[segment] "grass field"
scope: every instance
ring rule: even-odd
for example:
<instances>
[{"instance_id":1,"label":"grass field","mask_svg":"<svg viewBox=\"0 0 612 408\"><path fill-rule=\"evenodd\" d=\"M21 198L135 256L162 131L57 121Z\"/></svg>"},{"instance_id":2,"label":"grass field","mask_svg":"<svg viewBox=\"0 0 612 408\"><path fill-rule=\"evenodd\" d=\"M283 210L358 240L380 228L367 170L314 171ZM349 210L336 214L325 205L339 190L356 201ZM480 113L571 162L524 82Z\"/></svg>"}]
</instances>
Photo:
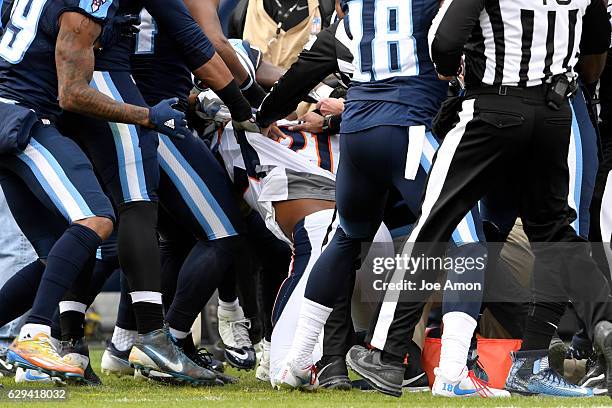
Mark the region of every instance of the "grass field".
<instances>
[{"instance_id":1,"label":"grass field","mask_svg":"<svg viewBox=\"0 0 612 408\"><path fill-rule=\"evenodd\" d=\"M5 397L7 389L33 387L33 385L17 386L12 379L0 378L5 390L0 401L0 407L9 407L19 405L73 408L142 407L152 408L209 406L214 407L315 407L319 408L334 407L367 407L390 406L426 407L462 406L467 407L476 406L531 407L582 406L586 407L601 406L612 406L612 400L607 397L602 397L587 399L568 399L529 397L514 397L502 400L484 399L479 398L455 400L435 398L428 393L419 393L405 394L402 398L398 399L373 392L363 392L356 390L348 392L321 390L315 393L279 391L273 391L269 385L256 380L253 372L239 372L229 369L228 373L240 378L239 384L221 387L207 388L197 388L189 386L176 387L126 378L103 377L104 386L98 387L67 387L68 399L62 402L9 402ZM101 351L93 351L92 356L95 371L99 372L99 366Z\"/></svg>"}]
</instances>

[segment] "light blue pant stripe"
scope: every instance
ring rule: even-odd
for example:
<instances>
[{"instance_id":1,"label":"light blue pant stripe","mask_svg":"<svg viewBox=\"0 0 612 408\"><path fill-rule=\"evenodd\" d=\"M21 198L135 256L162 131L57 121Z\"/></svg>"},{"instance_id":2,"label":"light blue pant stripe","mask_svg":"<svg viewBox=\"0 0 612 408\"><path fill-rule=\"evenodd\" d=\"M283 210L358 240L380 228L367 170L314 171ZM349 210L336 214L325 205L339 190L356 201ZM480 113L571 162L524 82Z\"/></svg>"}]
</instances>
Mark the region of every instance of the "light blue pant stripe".
<instances>
[{"instance_id":1,"label":"light blue pant stripe","mask_svg":"<svg viewBox=\"0 0 612 408\"><path fill-rule=\"evenodd\" d=\"M150 199L147 193L146 182L142 165L143 161L139 144L139 137L135 125L128 125L132 148L134 155L134 161L136 169L138 181L138 188L141 197L146 200L150 200ZM119 102L124 102L124 101L114 83L108 72L102 72L102 74L107 86L111 92L114 99ZM126 191L125 190L127 181L127 175L123 175L121 179L122 183L122 187L126 201L130 201L136 199L140 200L140 197L133 197L130 192L125 196ZM113 132L115 143L120 137L119 130L116 124L111 123L111 128ZM120 156L124 156L124 151L122 143L118 144L117 149ZM120 160L123 164L121 168L125 168L126 158L122 157Z\"/></svg>"},{"instance_id":2,"label":"light blue pant stripe","mask_svg":"<svg viewBox=\"0 0 612 408\"><path fill-rule=\"evenodd\" d=\"M572 131L574 138L576 163L575 163L574 198L575 204L576 206L575 211L577 215L576 219L572 224L572 226L578 235L580 235L581 195L582 191L583 166L582 147L582 139L579 125L576 118L576 114L573 106L570 102L570 106L572 111Z\"/></svg>"},{"instance_id":3,"label":"light blue pant stripe","mask_svg":"<svg viewBox=\"0 0 612 408\"><path fill-rule=\"evenodd\" d=\"M213 239L225 236L238 235L227 216L210 191L206 184L173 144L167 136L159 134L160 144L163 143L173 157L182 167L188 174L192 181L197 187L200 193L204 196L207 203L212 209L214 214L222 224L224 231L214 231L210 224L206 219L206 214L202 214L200 210L189 193L184 183L161 154L159 156L162 167L170 176L173 182L189 206L191 210L207 233L208 237Z\"/></svg>"},{"instance_id":4,"label":"light blue pant stripe","mask_svg":"<svg viewBox=\"0 0 612 408\"><path fill-rule=\"evenodd\" d=\"M32 138L29 143L31 147L41 154L57 176L62 184L79 208L80 214L71 214L64 202L60 199L58 195L34 160L24 152L19 153L18 157L26 163L55 205L69 223L76 220L94 216L91 210L82 196L67 176L63 169L52 154L41 144Z\"/></svg>"}]
</instances>

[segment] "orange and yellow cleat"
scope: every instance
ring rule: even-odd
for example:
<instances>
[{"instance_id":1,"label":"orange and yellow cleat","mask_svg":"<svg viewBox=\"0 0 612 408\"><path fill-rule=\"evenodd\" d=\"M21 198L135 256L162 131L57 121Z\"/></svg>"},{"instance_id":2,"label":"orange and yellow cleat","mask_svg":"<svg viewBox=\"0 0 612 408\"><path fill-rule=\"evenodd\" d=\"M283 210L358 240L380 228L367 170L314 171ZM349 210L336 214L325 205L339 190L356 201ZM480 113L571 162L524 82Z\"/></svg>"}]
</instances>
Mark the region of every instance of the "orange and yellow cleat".
<instances>
[{"instance_id":1,"label":"orange and yellow cleat","mask_svg":"<svg viewBox=\"0 0 612 408\"><path fill-rule=\"evenodd\" d=\"M25 369L30 369L39 370L53 377L61 377L78 380L84 378L84 372L83 368L68 362L60 356L53 345L49 336L42 332L35 335L33 338L20 340L16 339L10 347L7 357L8 361L16 365Z\"/></svg>"}]
</instances>

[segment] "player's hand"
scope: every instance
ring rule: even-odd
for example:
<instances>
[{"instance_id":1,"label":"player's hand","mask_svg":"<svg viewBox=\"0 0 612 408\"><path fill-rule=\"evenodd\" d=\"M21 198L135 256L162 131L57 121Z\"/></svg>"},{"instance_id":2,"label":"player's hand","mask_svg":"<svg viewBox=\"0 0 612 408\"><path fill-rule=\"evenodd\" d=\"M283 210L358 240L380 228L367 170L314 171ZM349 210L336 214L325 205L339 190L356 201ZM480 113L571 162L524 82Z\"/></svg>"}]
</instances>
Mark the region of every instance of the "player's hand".
<instances>
[{"instance_id":1,"label":"player's hand","mask_svg":"<svg viewBox=\"0 0 612 408\"><path fill-rule=\"evenodd\" d=\"M316 104L317 108L323 116L332 115L340 115L344 110L344 100L336 98L323 98Z\"/></svg>"},{"instance_id":2,"label":"player's hand","mask_svg":"<svg viewBox=\"0 0 612 408\"><path fill-rule=\"evenodd\" d=\"M191 131L187 128L187 124L184 113L174 108L174 107L178 102L178 98L170 98L162 101L149 109L149 117L150 127L163 134L181 139L188 136L191 136Z\"/></svg>"},{"instance_id":3,"label":"player's hand","mask_svg":"<svg viewBox=\"0 0 612 408\"><path fill-rule=\"evenodd\" d=\"M263 127L261 133L265 136L273 140L278 142L287 137L283 132L276 124L276 122L265 128L264 129Z\"/></svg>"},{"instance_id":4,"label":"player's hand","mask_svg":"<svg viewBox=\"0 0 612 408\"><path fill-rule=\"evenodd\" d=\"M455 76L445 76L441 74L438 74L438 76L439 80L443 81L450 82L455 79Z\"/></svg>"},{"instance_id":5,"label":"player's hand","mask_svg":"<svg viewBox=\"0 0 612 408\"><path fill-rule=\"evenodd\" d=\"M236 130L241 130L249 132L258 133L262 133L262 130L253 117L252 118L242 121L238 121L234 120L232 121L233 127Z\"/></svg>"},{"instance_id":6,"label":"player's hand","mask_svg":"<svg viewBox=\"0 0 612 408\"><path fill-rule=\"evenodd\" d=\"M324 130L322 129L324 117L314 112L309 112L299 118L302 123L287 127L291 131L305 131L316 134L320 133Z\"/></svg>"}]
</instances>

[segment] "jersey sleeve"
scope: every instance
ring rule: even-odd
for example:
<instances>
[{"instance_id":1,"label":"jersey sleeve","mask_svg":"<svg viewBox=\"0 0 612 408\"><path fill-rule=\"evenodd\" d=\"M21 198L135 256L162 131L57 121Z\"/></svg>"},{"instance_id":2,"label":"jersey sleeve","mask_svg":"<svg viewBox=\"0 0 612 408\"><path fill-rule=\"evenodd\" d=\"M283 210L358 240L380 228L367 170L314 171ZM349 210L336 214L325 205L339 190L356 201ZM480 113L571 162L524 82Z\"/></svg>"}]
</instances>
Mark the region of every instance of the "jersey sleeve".
<instances>
[{"instance_id":1,"label":"jersey sleeve","mask_svg":"<svg viewBox=\"0 0 612 408\"><path fill-rule=\"evenodd\" d=\"M187 9L182 0L144 0L143 4L158 24L159 28L165 32L169 37L173 38L189 69L193 71L200 67L211 59L215 55L215 50L212 44L202 31Z\"/></svg>"},{"instance_id":2,"label":"jersey sleeve","mask_svg":"<svg viewBox=\"0 0 612 408\"><path fill-rule=\"evenodd\" d=\"M603 0L593 0L586 10L583 20L583 28L580 43L580 55L591 55L602 54L610 48L611 37L610 16L605 5Z\"/></svg>"},{"instance_id":3,"label":"jersey sleeve","mask_svg":"<svg viewBox=\"0 0 612 408\"><path fill-rule=\"evenodd\" d=\"M111 18L115 15L118 5L119 0L79 0L78 9L74 10L80 12L98 21L103 21L107 19Z\"/></svg>"},{"instance_id":4,"label":"jersey sleeve","mask_svg":"<svg viewBox=\"0 0 612 408\"><path fill-rule=\"evenodd\" d=\"M477 23L481 12L484 8L485 4L485 0L445 0L440 10L434 19L430 28L428 38L431 57L438 73L447 76L456 76L459 69L464 46L468 40L474 27Z\"/></svg>"},{"instance_id":5,"label":"jersey sleeve","mask_svg":"<svg viewBox=\"0 0 612 408\"><path fill-rule=\"evenodd\" d=\"M340 22L336 23L319 33L311 48L300 53L297 60L274 86L262 103L257 115L258 122L263 126L267 126L277 120L283 118L293 111L309 92L313 88L327 76L339 71L337 55L337 43L335 32Z\"/></svg>"}]
</instances>

